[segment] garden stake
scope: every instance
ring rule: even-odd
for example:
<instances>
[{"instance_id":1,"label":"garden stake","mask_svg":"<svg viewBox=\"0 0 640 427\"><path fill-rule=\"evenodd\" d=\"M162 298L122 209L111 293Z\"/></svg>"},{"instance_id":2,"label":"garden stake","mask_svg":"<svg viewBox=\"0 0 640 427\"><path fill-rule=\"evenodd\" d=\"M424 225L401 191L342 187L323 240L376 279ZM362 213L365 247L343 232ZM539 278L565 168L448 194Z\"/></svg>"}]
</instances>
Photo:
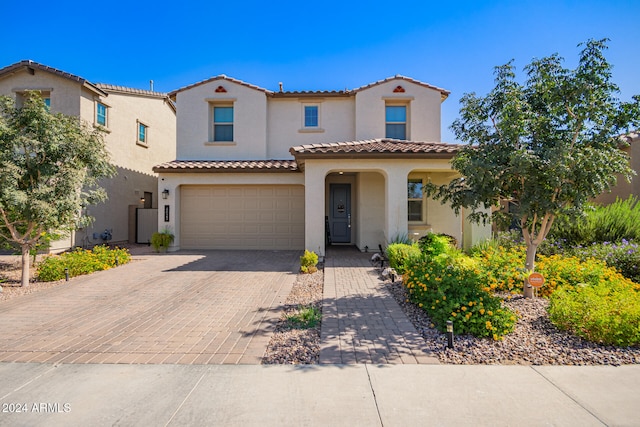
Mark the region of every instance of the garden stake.
<instances>
[{"instance_id":1,"label":"garden stake","mask_svg":"<svg viewBox=\"0 0 640 427\"><path fill-rule=\"evenodd\" d=\"M65 278L68 283L69 280L69 269L67 268L65 268Z\"/></svg>"},{"instance_id":2,"label":"garden stake","mask_svg":"<svg viewBox=\"0 0 640 427\"><path fill-rule=\"evenodd\" d=\"M448 343L447 347L452 349L454 348L453 341L453 322L451 321L447 321L446 323L447 335L447 339Z\"/></svg>"}]
</instances>

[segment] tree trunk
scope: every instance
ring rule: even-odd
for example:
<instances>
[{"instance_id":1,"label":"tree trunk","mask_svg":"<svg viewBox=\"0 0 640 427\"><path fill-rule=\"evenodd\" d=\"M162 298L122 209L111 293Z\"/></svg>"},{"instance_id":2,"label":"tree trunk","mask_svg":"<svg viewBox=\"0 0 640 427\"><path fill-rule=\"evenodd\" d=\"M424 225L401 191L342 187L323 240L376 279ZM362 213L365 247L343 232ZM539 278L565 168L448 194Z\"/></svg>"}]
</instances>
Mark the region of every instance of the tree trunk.
<instances>
[{"instance_id":1,"label":"tree trunk","mask_svg":"<svg viewBox=\"0 0 640 427\"><path fill-rule=\"evenodd\" d=\"M29 245L22 245L21 250L22 248L22 274L21 287L29 287L30 271L30 255L29 253L30 249Z\"/></svg>"},{"instance_id":2,"label":"tree trunk","mask_svg":"<svg viewBox=\"0 0 640 427\"><path fill-rule=\"evenodd\" d=\"M535 258L537 250L538 245L532 242L527 245L525 267L527 271L526 276L524 281L524 285L523 294L525 298L531 298L534 296L533 287L529 284L528 279L529 274L534 273L535 265Z\"/></svg>"}]
</instances>

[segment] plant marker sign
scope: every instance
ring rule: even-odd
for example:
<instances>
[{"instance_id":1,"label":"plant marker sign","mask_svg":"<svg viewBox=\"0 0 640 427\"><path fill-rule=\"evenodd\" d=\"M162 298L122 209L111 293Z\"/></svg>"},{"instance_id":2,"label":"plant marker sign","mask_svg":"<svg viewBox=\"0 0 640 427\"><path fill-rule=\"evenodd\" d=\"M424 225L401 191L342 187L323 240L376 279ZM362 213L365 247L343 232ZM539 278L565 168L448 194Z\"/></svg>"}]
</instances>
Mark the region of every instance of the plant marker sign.
<instances>
[{"instance_id":1,"label":"plant marker sign","mask_svg":"<svg viewBox=\"0 0 640 427\"><path fill-rule=\"evenodd\" d=\"M544 276L540 273L534 272L529 275L528 279L528 283L532 286L536 288L540 288L545 282Z\"/></svg>"}]
</instances>

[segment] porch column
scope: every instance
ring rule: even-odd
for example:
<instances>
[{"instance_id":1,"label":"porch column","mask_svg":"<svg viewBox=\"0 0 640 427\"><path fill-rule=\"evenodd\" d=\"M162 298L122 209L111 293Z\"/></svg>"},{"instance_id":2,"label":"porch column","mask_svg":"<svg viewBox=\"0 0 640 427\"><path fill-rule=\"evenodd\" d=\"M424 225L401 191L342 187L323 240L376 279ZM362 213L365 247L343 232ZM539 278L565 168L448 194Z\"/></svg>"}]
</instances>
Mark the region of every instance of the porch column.
<instances>
[{"instance_id":1,"label":"porch column","mask_svg":"<svg viewBox=\"0 0 640 427\"><path fill-rule=\"evenodd\" d=\"M325 256L325 182L326 168L312 164L312 162L307 162L304 173L305 177L305 250L313 251L320 256Z\"/></svg>"},{"instance_id":2,"label":"porch column","mask_svg":"<svg viewBox=\"0 0 640 427\"><path fill-rule=\"evenodd\" d=\"M386 170L387 174L386 179L386 201L385 205L386 217L386 222L385 237L388 242L401 235L406 235L408 232L408 214L407 191L407 179L409 171L399 167L392 170Z\"/></svg>"}]
</instances>

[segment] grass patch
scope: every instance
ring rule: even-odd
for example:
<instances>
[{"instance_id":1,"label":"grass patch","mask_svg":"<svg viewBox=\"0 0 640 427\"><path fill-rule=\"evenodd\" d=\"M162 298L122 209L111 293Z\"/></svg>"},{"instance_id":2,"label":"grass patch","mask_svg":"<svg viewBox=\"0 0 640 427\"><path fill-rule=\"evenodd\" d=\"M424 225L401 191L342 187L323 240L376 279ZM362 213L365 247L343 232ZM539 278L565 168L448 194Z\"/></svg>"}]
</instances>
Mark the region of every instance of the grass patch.
<instances>
[{"instance_id":1,"label":"grass patch","mask_svg":"<svg viewBox=\"0 0 640 427\"><path fill-rule=\"evenodd\" d=\"M316 327L321 321L321 310L314 306L299 306L296 312L292 314L286 316L286 320L289 327L293 329L308 329Z\"/></svg>"}]
</instances>

